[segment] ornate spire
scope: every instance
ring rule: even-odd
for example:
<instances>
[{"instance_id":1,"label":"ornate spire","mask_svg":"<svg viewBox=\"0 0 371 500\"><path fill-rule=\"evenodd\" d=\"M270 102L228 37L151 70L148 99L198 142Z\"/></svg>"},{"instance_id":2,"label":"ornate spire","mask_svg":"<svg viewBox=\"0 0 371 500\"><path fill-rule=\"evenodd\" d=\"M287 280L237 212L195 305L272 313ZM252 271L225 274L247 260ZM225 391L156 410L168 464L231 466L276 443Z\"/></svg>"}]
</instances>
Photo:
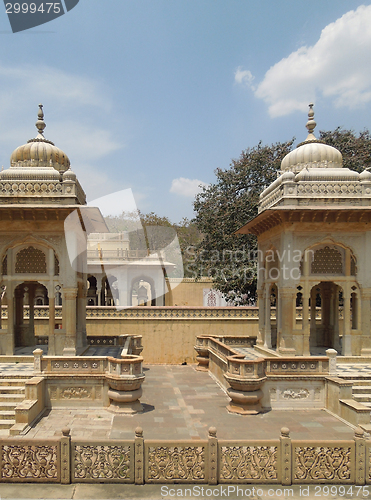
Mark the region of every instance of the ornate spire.
<instances>
[{"instance_id":1,"label":"ornate spire","mask_svg":"<svg viewBox=\"0 0 371 500\"><path fill-rule=\"evenodd\" d=\"M314 119L314 113L313 108L314 104L310 103L309 105L308 120L306 124L306 127L308 131L309 132L307 137L304 142L298 143L297 148L305 144L313 142L324 144L322 143L324 142L316 138L313 132L317 124L315 120Z\"/></svg>"},{"instance_id":2,"label":"ornate spire","mask_svg":"<svg viewBox=\"0 0 371 500\"><path fill-rule=\"evenodd\" d=\"M306 127L309 133L309 135L314 135L313 132L317 124L316 123L314 119L313 120L314 114L313 108L314 104L312 103L309 104L308 121Z\"/></svg>"},{"instance_id":3,"label":"ornate spire","mask_svg":"<svg viewBox=\"0 0 371 500\"><path fill-rule=\"evenodd\" d=\"M43 133L46 126L46 125L44 121L43 104L39 104L38 119L38 120L35 125L36 125L39 135L41 135L41 138L44 138Z\"/></svg>"}]
</instances>

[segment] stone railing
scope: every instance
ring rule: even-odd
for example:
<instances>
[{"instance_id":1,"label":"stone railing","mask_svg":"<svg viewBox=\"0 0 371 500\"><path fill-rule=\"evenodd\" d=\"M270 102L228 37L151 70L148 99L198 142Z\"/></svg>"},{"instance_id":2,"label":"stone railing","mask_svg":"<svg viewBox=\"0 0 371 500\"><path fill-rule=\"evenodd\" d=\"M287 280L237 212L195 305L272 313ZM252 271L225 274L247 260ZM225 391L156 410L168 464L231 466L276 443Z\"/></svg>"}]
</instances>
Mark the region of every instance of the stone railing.
<instances>
[{"instance_id":1,"label":"stone railing","mask_svg":"<svg viewBox=\"0 0 371 500\"><path fill-rule=\"evenodd\" d=\"M265 369L267 375L289 375L329 375L329 358L322 356L316 357L312 356L308 357L295 356L295 357L266 358L266 365Z\"/></svg>"},{"instance_id":2,"label":"stone railing","mask_svg":"<svg viewBox=\"0 0 371 500\"><path fill-rule=\"evenodd\" d=\"M101 318L109 319L120 318L126 318L131 319L135 318L146 319L211 319L223 319L227 320L242 319L258 319L258 307L190 307L176 306L172 307L152 306L129 307L124 309L118 309L112 306L87 306L86 311L86 316L88 319ZM35 306L34 311L34 319L49 319L49 306ZM62 319L62 306L56 306L55 311L55 319ZM7 319L7 307L2 305L2 319ZM29 319L29 309L27 305L24 308L24 319Z\"/></svg>"},{"instance_id":3,"label":"stone railing","mask_svg":"<svg viewBox=\"0 0 371 500\"><path fill-rule=\"evenodd\" d=\"M0 482L50 482L66 484L87 482L91 483L172 484L188 483L213 485L226 483L248 487L252 484L306 484L363 485L371 483L371 440L365 438L362 429L356 428L353 440L291 440L289 428L282 428L280 438L267 440L244 440L230 441L218 439L216 428L210 428L207 439L197 441L145 440L141 428L136 428L134 439L97 441L93 439L83 440L71 438L69 429L62 429L62 436L47 440L19 438L2 438L0 442L0 454L2 461Z\"/></svg>"},{"instance_id":4,"label":"stone railing","mask_svg":"<svg viewBox=\"0 0 371 500\"><path fill-rule=\"evenodd\" d=\"M239 319L258 319L259 315L259 308L254 306L242 307L199 307L171 306L167 307L159 306L150 306L130 307L123 309L118 309L113 306L87 306L86 311L86 317L89 319L98 319L105 318L109 319L119 318L162 319L224 319L228 320ZM34 311L34 319L49 319L49 306L35 306ZM62 306L55 306L55 319L62 319ZM7 307L2 305L1 312L2 319L7 319ZM296 307L296 319L302 319L302 307ZM28 306L24 306L24 319L29 319L29 310ZM276 310L274 306L271 309L271 319L276 319ZM316 308L316 319L321 319L321 308ZM339 308L339 318L343 319L343 308Z\"/></svg>"},{"instance_id":5,"label":"stone railing","mask_svg":"<svg viewBox=\"0 0 371 500\"><path fill-rule=\"evenodd\" d=\"M229 337L207 336L198 336L195 347L197 354L198 370L210 371L226 389L231 401L227 407L228 411L243 414L251 414L270 409L281 409L288 408L297 409L326 407L326 386L328 377L336 376L336 350L328 349L325 356L265 357L256 350L245 351L237 348L247 346L240 345L237 337L231 339L230 343L234 346L226 345ZM364 424L364 419L352 418L357 425Z\"/></svg>"},{"instance_id":6,"label":"stone railing","mask_svg":"<svg viewBox=\"0 0 371 500\"><path fill-rule=\"evenodd\" d=\"M98 249L91 250L87 250L87 257L88 261L103 260L134 260L146 258L147 261L151 258L158 260L157 254L150 256L147 250L130 250L122 249L112 250Z\"/></svg>"}]
</instances>

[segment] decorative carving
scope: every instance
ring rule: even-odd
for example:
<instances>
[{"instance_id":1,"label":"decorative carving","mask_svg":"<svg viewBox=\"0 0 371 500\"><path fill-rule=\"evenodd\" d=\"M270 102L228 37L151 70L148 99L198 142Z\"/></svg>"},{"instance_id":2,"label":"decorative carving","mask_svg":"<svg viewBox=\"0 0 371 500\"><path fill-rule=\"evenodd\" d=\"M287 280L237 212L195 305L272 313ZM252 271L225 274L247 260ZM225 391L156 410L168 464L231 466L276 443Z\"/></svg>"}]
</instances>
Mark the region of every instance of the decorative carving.
<instances>
[{"instance_id":1,"label":"decorative carving","mask_svg":"<svg viewBox=\"0 0 371 500\"><path fill-rule=\"evenodd\" d=\"M294 476L295 480L304 481L319 481L324 480L337 482L338 481L350 481L351 477L351 462L350 464L351 451L351 447L335 447L319 446L317 447L295 447L295 465Z\"/></svg>"},{"instance_id":2,"label":"decorative carving","mask_svg":"<svg viewBox=\"0 0 371 500\"><path fill-rule=\"evenodd\" d=\"M161 446L157 447L148 447L148 479L151 483L163 480L180 480L188 482L196 482L205 480L205 448L200 446L198 447L188 447L184 446L166 447Z\"/></svg>"},{"instance_id":3,"label":"decorative carving","mask_svg":"<svg viewBox=\"0 0 371 500\"><path fill-rule=\"evenodd\" d=\"M58 445L45 445L41 446L35 445L15 445L11 446L7 445L2 445L2 460L1 479L10 479L14 481L35 480L39 479L58 480Z\"/></svg>"},{"instance_id":4,"label":"decorative carving","mask_svg":"<svg viewBox=\"0 0 371 500\"><path fill-rule=\"evenodd\" d=\"M81 387L71 387L73 388L69 388L62 390L60 395L62 399L90 399L92 395L90 389L88 389Z\"/></svg>"},{"instance_id":5,"label":"decorative carving","mask_svg":"<svg viewBox=\"0 0 371 500\"><path fill-rule=\"evenodd\" d=\"M131 464L131 459L130 446L106 446L104 445L92 446L74 445L74 462L73 479L113 479L130 480L130 469L135 464Z\"/></svg>"},{"instance_id":6,"label":"decorative carving","mask_svg":"<svg viewBox=\"0 0 371 500\"><path fill-rule=\"evenodd\" d=\"M269 480L277 480L277 447L273 446L245 446L227 447L221 447L221 462L220 479L224 481L229 481L251 479L264 481Z\"/></svg>"},{"instance_id":7,"label":"decorative carving","mask_svg":"<svg viewBox=\"0 0 371 500\"><path fill-rule=\"evenodd\" d=\"M301 389L297 390L293 389L288 389L284 391L283 392L283 398L286 399L305 399L309 397L309 391L306 389Z\"/></svg>"}]
</instances>

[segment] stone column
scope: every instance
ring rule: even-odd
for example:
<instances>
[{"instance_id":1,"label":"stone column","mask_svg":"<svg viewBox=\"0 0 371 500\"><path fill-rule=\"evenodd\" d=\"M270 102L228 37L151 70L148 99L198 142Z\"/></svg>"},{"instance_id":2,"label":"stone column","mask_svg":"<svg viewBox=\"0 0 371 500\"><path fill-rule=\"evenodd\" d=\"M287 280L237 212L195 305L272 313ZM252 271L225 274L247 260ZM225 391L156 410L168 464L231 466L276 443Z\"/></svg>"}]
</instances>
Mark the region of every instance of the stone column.
<instances>
[{"instance_id":1,"label":"stone column","mask_svg":"<svg viewBox=\"0 0 371 500\"><path fill-rule=\"evenodd\" d=\"M68 356L76 356L76 318L77 307L76 303L77 293L77 288L64 288L63 291L64 295L63 300L63 307L65 311L65 328L66 332L65 339L65 346L63 350L63 355Z\"/></svg>"},{"instance_id":2,"label":"stone column","mask_svg":"<svg viewBox=\"0 0 371 500\"><path fill-rule=\"evenodd\" d=\"M48 355L52 355L52 356L56 355L55 344L55 299L54 284L50 284L48 289L49 309L49 321L48 344Z\"/></svg>"},{"instance_id":3,"label":"stone column","mask_svg":"<svg viewBox=\"0 0 371 500\"><path fill-rule=\"evenodd\" d=\"M366 356L371 356L371 288L365 288L361 290L361 320L362 336L361 355Z\"/></svg>"},{"instance_id":4,"label":"stone column","mask_svg":"<svg viewBox=\"0 0 371 500\"><path fill-rule=\"evenodd\" d=\"M14 333L14 324L15 320L14 315L14 287L12 283L8 282L7 287L7 307L8 311L7 330L7 335L6 350L5 355L13 355L14 353L15 342ZM9 256L9 251L8 254Z\"/></svg>"},{"instance_id":5,"label":"stone column","mask_svg":"<svg viewBox=\"0 0 371 500\"><path fill-rule=\"evenodd\" d=\"M295 341L293 333L293 307L295 307L295 298L296 296L295 289L289 288L280 288L280 309L282 320L282 331L280 343L278 350L282 355L296 355L296 350Z\"/></svg>"},{"instance_id":6,"label":"stone column","mask_svg":"<svg viewBox=\"0 0 371 500\"><path fill-rule=\"evenodd\" d=\"M265 317L264 302L264 293L263 289L258 289L257 294L258 292L258 296L259 318L259 330L258 334L257 343L259 345L263 345L264 341L263 342L264 332L264 321Z\"/></svg>"},{"instance_id":7,"label":"stone column","mask_svg":"<svg viewBox=\"0 0 371 500\"><path fill-rule=\"evenodd\" d=\"M98 307L102 305L101 294L102 296L102 277L101 275L97 275L97 305Z\"/></svg>"},{"instance_id":8,"label":"stone column","mask_svg":"<svg viewBox=\"0 0 371 500\"><path fill-rule=\"evenodd\" d=\"M333 347L339 354L341 351L339 332L339 288L337 285L333 285L335 286L334 293L334 299L333 303L334 311L333 325L334 331L334 340Z\"/></svg>"},{"instance_id":9,"label":"stone column","mask_svg":"<svg viewBox=\"0 0 371 500\"><path fill-rule=\"evenodd\" d=\"M19 287L14 290L14 301L15 305L14 318L13 320L14 324L15 347L19 347L27 344L24 337L23 325L24 321L23 317L24 311L23 312L24 304L24 288ZM9 317L7 321L10 321Z\"/></svg>"},{"instance_id":10,"label":"stone column","mask_svg":"<svg viewBox=\"0 0 371 500\"><path fill-rule=\"evenodd\" d=\"M317 337L316 316L316 286L313 286L310 293L311 301L311 309L310 330L310 346L312 347L316 347L317 345Z\"/></svg>"},{"instance_id":11,"label":"stone column","mask_svg":"<svg viewBox=\"0 0 371 500\"><path fill-rule=\"evenodd\" d=\"M86 302L87 304L86 295L86 287L82 283L79 288L79 291L77 299L77 347L84 347L87 345L86 336Z\"/></svg>"},{"instance_id":12,"label":"stone column","mask_svg":"<svg viewBox=\"0 0 371 500\"><path fill-rule=\"evenodd\" d=\"M309 302L310 296L309 285L307 281L304 284L302 294L302 324L303 346L303 356L310 356L310 336L309 313Z\"/></svg>"},{"instance_id":13,"label":"stone column","mask_svg":"<svg viewBox=\"0 0 371 500\"><path fill-rule=\"evenodd\" d=\"M35 343L34 320L34 309L35 291L36 285L30 285L29 288L29 319L28 340L28 345L33 346Z\"/></svg>"},{"instance_id":14,"label":"stone column","mask_svg":"<svg viewBox=\"0 0 371 500\"><path fill-rule=\"evenodd\" d=\"M266 284L265 287L265 308L264 341L264 346L268 348L271 348L271 314L270 291L270 284Z\"/></svg>"},{"instance_id":15,"label":"stone column","mask_svg":"<svg viewBox=\"0 0 371 500\"><path fill-rule=\"evenodd\" d=\"M343 337L342 354L346 356L352 356L351 336L351 332L350 309L350 283L345 283L343 290L344 313L343 314Z\"/></svg>"}]
</instances>

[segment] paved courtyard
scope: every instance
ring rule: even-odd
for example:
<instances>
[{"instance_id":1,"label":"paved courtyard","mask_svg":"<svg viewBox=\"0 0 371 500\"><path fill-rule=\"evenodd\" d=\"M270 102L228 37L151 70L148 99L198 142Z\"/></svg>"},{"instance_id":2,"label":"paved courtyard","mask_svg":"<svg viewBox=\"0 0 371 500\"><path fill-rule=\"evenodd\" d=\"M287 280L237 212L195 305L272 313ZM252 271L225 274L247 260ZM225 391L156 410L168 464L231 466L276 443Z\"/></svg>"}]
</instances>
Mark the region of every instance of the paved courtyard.
<instances>
[{"instance_id":1,"label":"paved courtyard","mask_svg":"<svg viewBox=\"0 0 371 500\"><path fill-rule=\"evenodd\" d=\"M62 427L70 427L72 437L91 438L132 439L137 425L143 428L145 439L190 439L197 440L207 438L209 426L216 426L219 439L259 439L263 438L278 439L281 427L285 426L289 428L293 439L345 439L352 438L354 434L353 428L323 410L289 411L277 410L254 416L244 416L228 413L226 409L229 399L227 395L207 372L199 372L192 366L151 365L145 367L146 380L143 386L143 395L141 399L144 409L144 413L131 416L115 415L104 409L54 409L46 413L42 419L27 433L28 437L44 438L59 435Z\"/></svg>"}]
</instances>

